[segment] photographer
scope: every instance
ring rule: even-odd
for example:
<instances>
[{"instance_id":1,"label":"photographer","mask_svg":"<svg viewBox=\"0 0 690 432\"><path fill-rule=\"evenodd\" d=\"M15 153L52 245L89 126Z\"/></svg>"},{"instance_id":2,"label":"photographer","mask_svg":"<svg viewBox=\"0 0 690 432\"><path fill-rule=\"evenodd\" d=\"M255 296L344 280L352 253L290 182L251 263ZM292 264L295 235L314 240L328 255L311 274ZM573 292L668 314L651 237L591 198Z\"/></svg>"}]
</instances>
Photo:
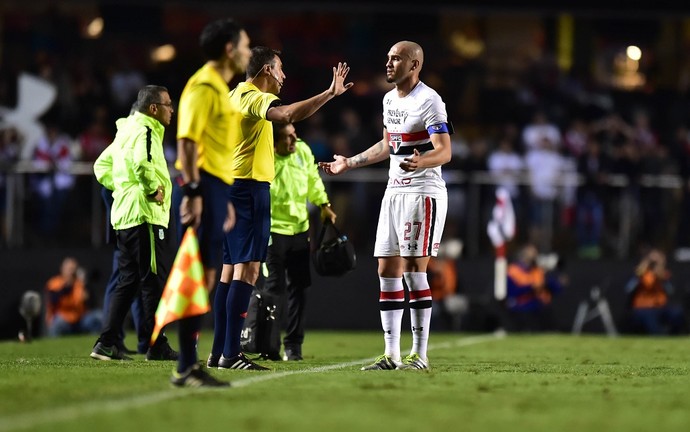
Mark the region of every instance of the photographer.
<instances>
[{"instance_id":1,"label":"photographer","mask_svg":"<svg viewBox=\"0 0 690 432\"><path fill-rule=\"evenodd\" d=\"M548 331L553 330L551 306L553 297L559 294L567 283L567 277L554 265L552 270L538 261L538 249L532 244L527 244L521 248L515 261L509 265L507 279L507 296L505 302L508 314L507 330L512 331Z\"/></svg>"},{"instance_id":2,"label":"photographer","mask_svg":"<svg viewBox=\"0 0 690 432\"><path fill-rule=\"evenodd\" d=\"M76 259L72 257L66 257L62 262L59 274L49 279L46 285L46 323L49 336L54 337L71 334L89 333L96 334L100 331L102 320L102 315L100 311L87 311L87 302L89 295L85 287L84 276L84 270L80 268Z\"/></svg>"},{"instance_id":3,"label":"photographer","mask_svg":"<svg viewBox=\"0 0 690 432\"><path fill-rule=\"evenodd\" d=\"M656 249L652 249L642 259L636 268L634 277L627 283L626 290L630 304L633 330L653 335L672 334L680 333L684 328L684 314L681 307L670 303L669 299L673 292L673 287L670 281L670 273L666 266L666 258L664 253Z\"/></svg>"}]
</instances>

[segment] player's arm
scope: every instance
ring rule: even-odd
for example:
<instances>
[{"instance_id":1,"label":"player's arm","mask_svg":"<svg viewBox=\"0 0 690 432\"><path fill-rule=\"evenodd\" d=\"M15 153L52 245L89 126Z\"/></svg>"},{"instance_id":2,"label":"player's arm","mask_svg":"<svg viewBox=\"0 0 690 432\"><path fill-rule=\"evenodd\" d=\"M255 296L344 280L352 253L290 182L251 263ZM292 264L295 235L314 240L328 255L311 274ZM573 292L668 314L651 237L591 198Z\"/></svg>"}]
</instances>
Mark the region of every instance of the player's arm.
<instances>
[{"instance_id":1,"label":"player's arm","mask_svg":"<svg viewBox=\"0 0 690 432\"><path fill-rule=\"evenodd\" d=\"M449 162L452 156L450 135L447 131L443 133L431 133L430 138L434 148L421 155L415 148L413 155L404 159L400 166L404 171L411 172L418 169L429 168L440 166ZM432 129L433 126L428 129Z\"/></svg>"},{"instance_id":2,"label":"player's arm","mask_svg":"<svg viewBox=\"0 0 690 432\"><path fill-rule=\"evenodd\" d=\"M290 104L271 107L268 111L266 117L270 121L280 123L294 123L305 119L312 115L327 102L333 98L340 95L353 86L352 82L345 84L344 81L350 69L346 63L338 63L338 66L333 68L333 79L329 88L323 92L308 99Z\"/></svg>"},{"instance_id":3,"label":"player's arm","mask_svg":"<svg viewBox=\"0 0 690 432\"><path fill-rule=\"evenodd\" d=\"M208 122L216 108L220 96L215 88L209 85L196 85L181 96L178 111L178 118L177 141L178 159L176 165L180 171L184 183L182 187L184 195L180 205L180 220L182 224L196 228L200 225L203 206L201 192L200 174L198 165L199 149L204 132L207 128Z\"/></svg>"},{"instance_id":4,"label":"player's arm","mask_svg":"<svg viewBox=\"0 0 690 432\"><path fill-rule=\"evenodd\" d=\"M343 173L351 169L363 166L374 164L384 160L389 157L390 153L387 133L384 127L383 134L383 138L378 142L366 150L356 155L349 158L339 155L334 155L334 162L319 162L319 167L324 169L324 172L330 175L335 175Z\"/></svg>"},{"instance_id":5,"label":"player's arm","mask_svg":"<svg viewBox=\"0 0 690 432\"><path fill-rule=\"evenodd\" d=\"M177 142L178 159L181 166L180 171L185 184L192 182L199 182L200 178L197 162L198 158L198 151L196 142L189 138L180 138Z\"/></svg>"},{"instance_id":6,"label":"player's arm","mask_svg":"<svg viewBox=\"0 0 690 432\"><path fill-rule=\"evenodd\" d=\"M200 193L200 176L197 162L198 158L198 152L197 143L192 139L183 137L179 139L177 143L178 155L178 160L180 164L180 171L184 181L183 190L184 195L180 205L180 220L183 225L188 225L197 228L201 221L201 216L203 208L203 202Z\"/></svg>"}]
</instances>

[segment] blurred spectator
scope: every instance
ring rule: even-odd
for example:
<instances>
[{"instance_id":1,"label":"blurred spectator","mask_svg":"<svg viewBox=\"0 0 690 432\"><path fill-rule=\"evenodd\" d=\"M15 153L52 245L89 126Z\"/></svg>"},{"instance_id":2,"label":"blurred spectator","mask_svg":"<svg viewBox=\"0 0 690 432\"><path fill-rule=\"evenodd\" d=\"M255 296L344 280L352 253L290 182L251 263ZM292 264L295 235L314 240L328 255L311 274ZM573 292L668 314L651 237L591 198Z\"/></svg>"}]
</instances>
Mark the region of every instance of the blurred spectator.
<instances>
[{"instance_id":1,"label":"blurred spectator","mask_svg":"<svg viewBox=\"0 0 690 432\"><path fill-rule=\"evenodd\" d=\"M71 150L72 141L70 137L63 133L56 123L48 123L45 137L40 139L34 151L32 159L34 168L46 171L33 175L32 188L38 201L37 203L38 227L41 235L45 238L54 237L57 233L58 227L61 225L66 203L70 192L75 185L75 177L70 171L73 161Z\"/></svg>"},{"instance_id":2,"label":"blurred spectator","mask_svg":"<svg viewBox=\"0 0 690 432\"><path fill-rule=\"evenodd\" d=\"M342 132L348 140L351 154L356 154L369 148L371 144L377 141L377 135L374 134L363 125L360 114L354 109L346 106L340 113L340 125Z\"/></svg>"},{"instance_id":3,"label":"blurred spectator","mask_svg":"<svg viewBox=\"0 0 690 432\"><path fill-rule=\"evenodd\" d=\"M637 109L633 114L632 129L633 141L640 150L643 155L647 155L653 153L659 145L659 141L656 133L652 130L649 115L645 109Z\"/></svg>"},{"instance_id":4,"label":"blurred spectator","mask_svg":"<svg viewBox=\"0 0 690 432\"><path fill-rule=\"evenodd\" d=\"M670 298L673 292L673 287L670 281L670 273L666 266L666 255L658 249L652 249L641 260L635 270L635 274L626 285L626 290L629 300L633 330L653 335L672 334L677 334L685 330L685 322L683 308L671 303Z\"/></svg>"},{"instance_id":5,"label":"blurred spectator","mask_svg":"<svg viewBox=\"0 0 690 432\"><path fill-rule=\"evenodd\" d=\"M604 201L607 175L610 168L610 162L607 156L602 153L600 144L596 138L591 137L588 141L583 153L578 159L577 168L578 173L583 177L583 184L578 188L577 196L576 226L578 250L578 254L581 258L598 259L601 255L601 240L604 227Z\"/></svg>"},{"instance_id":6,"label":"blurred spectator","mask_svg":"<svg viewBox=\"0 0 690 432\"><path fill-rule=\"evenodd\" d=\"M564 150L570 155L577 158L585 152L588 141L588 126L586 122L580 118L573 118L563 137Z\"/></svg>"},{"instance_id":7,"label":"blurred spectator","mask_svg":"<svg viewBox=\"0 0 690 432\"><path fill-rule=\"evenodd\" d=\"M144 74L140 71L132 67L127 59L126 54L121 53L118 57L120 58L120 65L115 68L111 73L110 82L110 92L116 108L121 111L128 110L136 98L139 90L146 85L146 79Z\"/></svg>"},{"instance_id":8,"label":"blurred spectator","mask_svg":"<svg viewBox=\"0 0 690 432\"><path fill-rule=\"evenodd\" d=\"M508 191L514 204L519 200L520 193L518 181L525 171L525 163L522 157L516 150L513 142L505 137L502 137L498 142L497 148L489 155L488 162L488 169L492 174L496 182L496 186L502 186Z\"/></svg>"},{"instance_id":9,"label":"blurred spectator","mask_svg":"<svg viewBox=\"0 0 690 432\"><path fill-rule=\"evenodd\" d=\"M556 145L545 136L539 145L527 153L525 160L529 176L531 193L530 216L530 241L545 251L549 251L553 245L551 244L556 210L556 199L559 193L559 184L565 167L563 159L556 149Z\"/></svg>"},{"instance_id":10,"label":"blurred spectator","mask_svg":"<svg viewBox=\"0 0 690 432\"><path fill-rule=\"evenodd\" d=\"M633 140L634 134L632 127L627 124L617 113L611 113L595 121L590 124L590 133L598 138L605 152L609 152L624 145L628 142Z\"/></svg>"},{"instance_id":11,"label":"blurred spectator","mask_svg":"<svg viewBox=\"0 0 690 432\"><path fill-rule=\"evenodd\" d=\"M557 126L549 121L545 112L541 110L537 110L534 114L531 122L524 127L522 134L522 139L526 152L540 148L544 140L548 140L556 151L561 147L561 131Z\"/></svg>"},{"instance_id":12,"label":"blurred spectator","mask_svg":"<svg viewBox=\"0 0 690 432\"><path fill-rule=\"evenodd\" d=\"M83 132L79 135L78 139L81 152L81 160L93 162L112 141L113 137L107 124L109 120L108 115L108 108L104 105L99 105L94 108L92 121Z\"/></svg>"},{"instance_id":13,"label":"blurred spectator","mask_svg":"<svg viewBox=\"0 0 690 432\"><path fill-rule=\"evenodd\" d=\"M549 271L538 263L538 250L534 244L527 244L520 249L516 260L509 265L507 277L507 296L505 302L508 313L508 320L507 327L509 331L548 331L553 329L551 305L553 296L558 295L567 283L565 276L559 273L556 267Z\"/></svg>"},{"instance_id":14,"label":"blurred spectator","mask_svg":"<svg viewBox=\"0 0 690 432\"><path fill-rule=\"evenodd\" d=\"M463 204L461 213L450 212L446 221L447 235L452 236L458 236L465 239L473 235L478 220L471 216L475 216L482 220L487 219L493 204L493 187L480 179L475 178L488 170L489 147L487 139L483 136L467 141L467 154L459 160L451 160L447 166L451 168L459 168L462 173L467 176L469 182L463 183L459 189L451 184L449 191L449 208L454 208L455 203L459 202ZM457 227L465 227L465 232L456 232ZM485 237L481 239L488 241Z\"/></svg>"},{"instance_id":15,"label":"blurred spectator","mask_svg":"<svg viewBox=\"0 0 690 432\"><path fill-rule=\"evenodd\" d=\"M52 337L84 333L98 334L102 324L102 313L98 311L88 311L87 304L89 294L85 287L84 270L80 268L76 259L72 257L66 257L62 262L59 274L49 279L46 285L46 320L48 335Z\"/></svg>"}]
</instances>

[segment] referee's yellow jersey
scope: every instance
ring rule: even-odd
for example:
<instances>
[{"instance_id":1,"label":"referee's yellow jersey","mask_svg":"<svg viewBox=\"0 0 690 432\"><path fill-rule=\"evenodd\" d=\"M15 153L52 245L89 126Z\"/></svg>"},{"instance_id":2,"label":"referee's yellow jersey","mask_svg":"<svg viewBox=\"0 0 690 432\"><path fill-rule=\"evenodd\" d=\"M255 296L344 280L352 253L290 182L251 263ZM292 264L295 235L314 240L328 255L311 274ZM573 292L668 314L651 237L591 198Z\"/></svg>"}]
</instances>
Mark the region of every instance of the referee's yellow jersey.
<instances>
[{"instance_id":1,"label":"referee's yellow jersey","mask_svg":"<svg viewBox=\"0 0 690 432\"><path fill-rule=\"evenodd\" d=\"M177 114L178 120L177 139L187 138L197 142L198 158L197 165L202 170L219 178L227 184L233 184L232 166L235 143L231 134L230 126L239 123L240 113L232 105L228 97L229 87L218 72L208 65L203 65L188 81L181 95ZM181 169L179 157L175 165L177 169Z\"/></svg>"},{"instance_id":2,"label":"referee's yellow jersey","mask_svg":"<svg viewBox=\"0 0 690 432\"><path fill-rule=\"evenodd\" d=\"M231 134L237 134L236 141L235 155L233 163L233 177L239 179L252 179L258 181L271 182L275 175L273 133L272 123L266 119L267 112L270 107L280 104L279 98L275 94L261 92L253 83L243 82L230 92L230 103L241 111L241 119L236 123L239 127L231 127Z\"/></svg>"}]
</instances>

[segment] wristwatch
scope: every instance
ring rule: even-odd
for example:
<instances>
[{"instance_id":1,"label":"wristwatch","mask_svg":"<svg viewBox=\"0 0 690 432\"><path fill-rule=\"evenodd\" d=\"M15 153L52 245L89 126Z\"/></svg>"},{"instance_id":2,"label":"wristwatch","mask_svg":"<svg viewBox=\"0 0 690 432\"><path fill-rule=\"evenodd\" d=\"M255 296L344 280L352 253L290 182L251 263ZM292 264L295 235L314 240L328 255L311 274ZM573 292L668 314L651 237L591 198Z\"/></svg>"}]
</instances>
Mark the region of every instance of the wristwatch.
<instances>
[{"instance_id":1,"label":"wristwatch","mask_svg":"<svg viewBox=\"0 0 690 432\"><path fill-rule=\"evenodd\" d=\"M184 195L191 198L196 197L201 195L201 186L199 182L189 182L182 186L182 187Z\"/></svg>"}]
</instances>

